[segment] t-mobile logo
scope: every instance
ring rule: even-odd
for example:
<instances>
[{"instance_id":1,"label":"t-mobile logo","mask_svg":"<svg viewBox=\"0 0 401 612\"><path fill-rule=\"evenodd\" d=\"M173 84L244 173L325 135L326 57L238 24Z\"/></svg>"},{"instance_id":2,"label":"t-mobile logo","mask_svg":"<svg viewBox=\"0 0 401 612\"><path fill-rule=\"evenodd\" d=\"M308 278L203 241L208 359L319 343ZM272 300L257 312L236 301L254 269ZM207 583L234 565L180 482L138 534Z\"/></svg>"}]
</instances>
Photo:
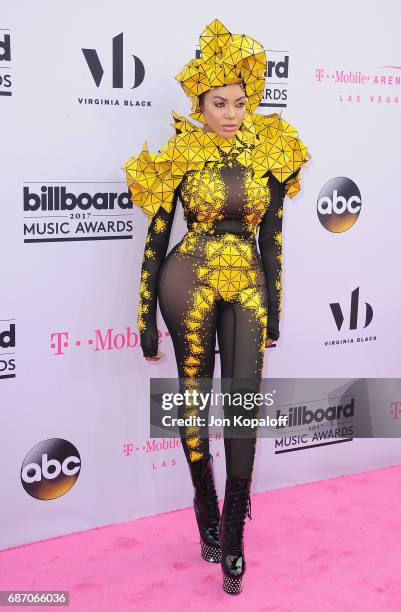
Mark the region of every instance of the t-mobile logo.
<instances>
[{"instance_id":1,"label":"t-mobile logo","mask_svg":"<svg viewBox=\"0 0 401 612\"><path fill-rule=\"evenodd\" d=\"M124 65L123 54L123 32L112 38L112 84L113 88L123 88L123 69ZM103 78L104 70L96 49L91 49L81 48L93 78L98 88ZM134 62L134 83L130 89L138 87L143 82L145 74L144 66L141 60L137 56L132 55Z\"/></svg>"},{"instance_id":2,"label":"t-mobile logo","mask_svg":"<svg viewBox=\"0 0 401 612\"><path fill-rule=\"evenodd\" d=\"M349 328L351 330L357 329L358 325L359 291L359 287L352 291L351 296ZM344 320L344 315L340 303L330 303L330 307L338 330L341 330ZM363 328L366 328L371 322L373 318L373 310L371 305L365 302L365 320Z\"/></svg>"}]
</instances>

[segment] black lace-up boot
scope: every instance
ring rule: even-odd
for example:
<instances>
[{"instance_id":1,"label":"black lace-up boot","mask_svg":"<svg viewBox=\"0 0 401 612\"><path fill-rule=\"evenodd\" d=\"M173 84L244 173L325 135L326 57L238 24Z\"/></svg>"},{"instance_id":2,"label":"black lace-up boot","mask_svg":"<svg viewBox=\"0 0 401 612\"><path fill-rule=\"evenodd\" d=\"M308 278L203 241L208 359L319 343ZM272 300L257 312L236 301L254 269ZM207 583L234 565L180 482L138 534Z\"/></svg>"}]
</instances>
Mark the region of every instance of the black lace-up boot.
<instances>
[{"instance_id":1,"label":"black lace-up boot","mask_svg":"<svg viewBox=\"0 0 401 612\"><path fill-rule=\"evenodd\" d=\"M189 464L191 476L195 492L194 505L195 515L199 530L200 535L201 553L202 558L207 561L217 563L221 562L221 552L219 538L219 531L220 513L213 475L213 456L209 454L203 458Z\"/></svg>"},{"instance_id":2,"label":"black lace-up boot","mask_svg":"<svg viewBox=\"0 0 401 612\"><path fill-rule=\"evenodd\" d=\"M221 561L223 576L223 588L225 592L232 594L237 594L242 592L242 587L243 577L246 567L243 539L244 527L246 516L252 519L251 512L251 500L250 495L251 479L243 478L231 477L226 479L226 486L224 503L220 525L220 537L222 561Z\"/></svg>"}]
</instances>

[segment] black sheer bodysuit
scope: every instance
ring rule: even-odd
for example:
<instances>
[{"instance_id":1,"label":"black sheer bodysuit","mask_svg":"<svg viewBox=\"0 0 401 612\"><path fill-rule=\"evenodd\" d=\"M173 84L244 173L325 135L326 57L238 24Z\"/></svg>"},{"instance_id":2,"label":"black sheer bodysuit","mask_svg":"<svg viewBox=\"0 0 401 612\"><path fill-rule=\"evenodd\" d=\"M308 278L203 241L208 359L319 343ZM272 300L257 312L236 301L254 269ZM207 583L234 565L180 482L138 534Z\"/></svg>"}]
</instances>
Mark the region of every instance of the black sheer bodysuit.
<instances>
[{"instance_id":1,"label":"black sheer bodysuit","mask_svg":"<svg viewBox=\"0 0 401 612\"><path fill-rule=\"evenodd\" d=\"M192 381L201 378L214 378L216 338L220 355L221 378L234 380L252 380L252 391L258 391L262 374L266 335L276 341L279 337L279 323L281 311L282 239L283 202L289 182L295 180L299 169L284 182L279 182L270 172L265 174L263 183L254 181L251 169L237 162L235 150L232 154L221 151L221 164L204 164L203 170L187 171L175 192L170 213L161 206L152 218L148 230L142 265L138 322L144 356L155 356L158 351L158 337L156 317L157 301L173 343L179 380ZM250 477L252 473L257 433L253 430L248 437L224 437L227 476ZM182 428L179 432L188 462L198 460L209 452L208 428ZM166 256L178 198L182 204L188 231ZM183 406L178 416L184 417L193 413L194 406Z\"/></svg>"}]
</instances>

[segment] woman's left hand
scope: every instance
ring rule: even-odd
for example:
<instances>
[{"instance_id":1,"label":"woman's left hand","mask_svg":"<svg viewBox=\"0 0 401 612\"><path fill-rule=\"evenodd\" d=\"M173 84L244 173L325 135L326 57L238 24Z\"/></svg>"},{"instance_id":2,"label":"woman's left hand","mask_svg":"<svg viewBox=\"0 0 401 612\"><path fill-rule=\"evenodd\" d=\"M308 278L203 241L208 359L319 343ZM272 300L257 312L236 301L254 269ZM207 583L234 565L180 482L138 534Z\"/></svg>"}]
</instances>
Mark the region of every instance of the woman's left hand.
<instances>
[{"instance_id":1,"label":"woman's left hand","mask_svg":"<svg viewBox=\"0 0 401 612\"><path fill-rule=\"evenodd\" d=\"M268 348L274 344L277 341L273 340L267 336L266 339L265 344L265 348Z\"/></svg>"}]
</instances>

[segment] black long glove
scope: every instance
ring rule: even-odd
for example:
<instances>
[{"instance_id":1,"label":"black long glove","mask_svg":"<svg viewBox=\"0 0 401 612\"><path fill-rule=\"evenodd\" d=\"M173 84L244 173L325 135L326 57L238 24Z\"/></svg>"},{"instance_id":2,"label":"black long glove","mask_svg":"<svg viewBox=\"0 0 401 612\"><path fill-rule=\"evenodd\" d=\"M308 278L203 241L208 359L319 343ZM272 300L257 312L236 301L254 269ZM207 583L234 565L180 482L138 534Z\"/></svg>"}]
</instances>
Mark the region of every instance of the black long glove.
<instances>
[{"instance_id":1,"label":"black long glove","mask_svg":"<svg viewBox=\"0 0 401 612\"><path fill-rule=\"evenodd\" d=\"M168 212L160 206L157 212L152 218L148 228L142 262L137 321L140 338L140 342L144 357L152 357L158 354L158 334L156 317L157 311L157 284L160 267L166 255L178 198L178 189L174 194L172 209Z\"/></svg>"},{"instance_id":2,"label":"black long glove","mask_svg":"<svg viewBox=\"0 0 401 612\"><path fill-rule=\"evenodd\" d=\"M286 183L295 177L299 171L299 169L284 182L282 183L271 174L269 176L269 183L271 194L271 201L259 227L258 243L265 274L268 292L268 317L267 334L273 340L278 340L280 335L279 324L281 317L282 295L282 227L283 207L286 191Z\"/></svg>"}]
</instances>

